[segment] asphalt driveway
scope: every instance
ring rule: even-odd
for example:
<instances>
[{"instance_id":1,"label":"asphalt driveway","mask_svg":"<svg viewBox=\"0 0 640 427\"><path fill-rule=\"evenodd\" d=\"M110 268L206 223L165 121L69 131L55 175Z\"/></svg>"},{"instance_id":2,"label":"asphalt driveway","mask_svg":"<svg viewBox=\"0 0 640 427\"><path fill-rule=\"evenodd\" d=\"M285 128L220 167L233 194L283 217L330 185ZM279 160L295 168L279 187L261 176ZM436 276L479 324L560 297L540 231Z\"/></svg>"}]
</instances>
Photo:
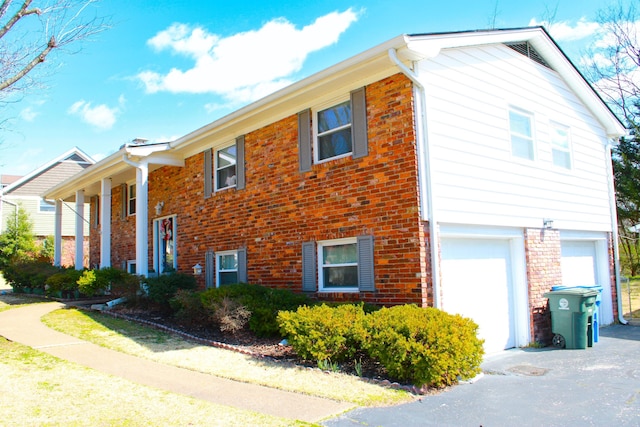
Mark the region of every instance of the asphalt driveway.
<instances>
[{"instance_id":1,"label":"asphalt driveway","mask_svg":"<svg viewBox=\"0 0 640 427\"><path fill-rule=\"evenodd\" d=\"M537 349L515 349L487 357L482 366L484 375L474 383L458 385L436 395L426 396L416 402L388 408L364 408L351 411L321 423L326 427L381 426L519 426L640 426L640 326L614 325L600 329L600 341L587 350L567 350L551 348Z\"/></svg>"}]
</instances>

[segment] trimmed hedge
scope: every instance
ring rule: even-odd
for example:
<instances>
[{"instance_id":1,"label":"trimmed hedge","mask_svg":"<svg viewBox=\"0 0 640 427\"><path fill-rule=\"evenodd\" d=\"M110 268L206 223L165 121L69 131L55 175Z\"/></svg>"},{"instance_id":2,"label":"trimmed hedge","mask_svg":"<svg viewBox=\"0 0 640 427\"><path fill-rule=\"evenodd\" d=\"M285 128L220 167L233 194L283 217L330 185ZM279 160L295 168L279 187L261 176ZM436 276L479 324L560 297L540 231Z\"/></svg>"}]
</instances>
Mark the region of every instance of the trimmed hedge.
<instances>
[{"instance_id":1,"label":"trimmed hedge","mask_svg":"<svg viewBox=\"0 0 640 427\"><path fill-rule=\"evenodd\" d=\"M401 380L408 381L417 386L425 385L439 387L457 383L459 379L469 379L480 373L480 366L484 352L483 341L477 338L478 325L470 319L457 315L453 315L431 307L421 308L414 305L406 305L383 309L368 316L367 329L369 334L362 345L371 357L380 361L391 375Z\"/></svg>"},{"instance_id":2,"label":"trimmed hedge","mask_svg":"<svg viewBox=\"0 0 640 427\"><path fill-rule=\"evenodd\" d=\"M344 304L333 307L323 304L315 307L303 306L294 311L281 311L277 318L282 334L287 337L289 342L298 355L306 360L340 362L351 359L360 348L366 333L364 329L365 313L362 305Z\"/></svg>"},{"instance_id":3,"label":"trimmed hedge","mask_svg":"<svg viewBox=\"0 0 640 427\"><path fill-rule=\"evenodd\" d=\"M281 312L278 317L281 331L298 355L309 360L338 362L352 357L359 351L364 351L372 359L381 363L392 377L419 387L423 386L440 387L456 383L460 379L468 379L479 373L483 354L483 341L477 338L478 326L471 320L458 315L452 315L434 308L421 308L414 305L398 306L365 313L362 305L344 305L332 306L300 307L296 312Z\"/></svg>"}]
</instances>

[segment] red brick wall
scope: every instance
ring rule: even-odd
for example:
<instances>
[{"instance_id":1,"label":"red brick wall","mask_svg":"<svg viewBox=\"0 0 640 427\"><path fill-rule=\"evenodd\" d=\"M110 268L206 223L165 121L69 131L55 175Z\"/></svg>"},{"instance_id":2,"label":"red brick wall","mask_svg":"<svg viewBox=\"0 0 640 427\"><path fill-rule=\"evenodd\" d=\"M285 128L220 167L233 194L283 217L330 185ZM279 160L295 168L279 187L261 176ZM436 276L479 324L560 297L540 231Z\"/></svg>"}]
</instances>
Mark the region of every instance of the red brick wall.
<instances>
[{"instance_id":1,"label":"red brick wall","mask_svg":"<svg viewBox=\"0 0 640 427\"><path fill-rule=\"evenodd\" d=\"M548 309L548 300L542 295L546 292L550 291L552 287L562 283L561 260L561 244L558 230L540 229L525 229L524 235L525 241L525 252L529 290L529 296L531 335L534 342L549 343L552 338L550 313Z\"/></svg>"},{"instance_id":2,"label":"red brick wall","mask_svg":"<svg viewBox=\"0 0 640 427\"><path fill-rule=\"evenodd\" d=\"M134 260L136 256L135 233L135 227L136 215L128 215L122 218L122 193L124 191L124 186L119 185L112 188L111 213L111 266L118 268L125 266L128 260Z\"/></svg>"},{"instance_id":3,"label":"red brick wall","mask_svg":"<svg viewBox=\"0 0 640 427\"><path fill-rule=\"evenodd\" d=\"M75 248L76 248L74 236L62 236L62 244L61 265L67 267L75 266ZM84 247L84 252L83 264L85 267L89 267L89 258L90 238L85 236L83 243ZM45 237L39 236L36 239L39 245L45 240Z\"/></svg>"},{"instance_id":4,"label":"red brick wall","mask_svg":"<svg viewBox=\"0 0 640 427\"><path fill-rule=\"evenodd\" d=\"M369 155L360 159L345 158L315 165L310 172L300 173L298 163L297 116L293 115L263 128L245 135L246 188L242 190L231 189L214 193L211 198L204 200L203 153L186 159L184 168L164 167L151 173L149 181L149 206L154 207L160 200L165 203L161 216L177 214L177 238L179 271L189 272L194 264L204 265L205 250L223 251L247 247L248 282L269 286L301 290L302 272L302 242L352 237L365 234L373 235L375 240L375 279L377 292L369 294L322 294L321 299L362 299L375 303L394 304L410 302L426 305L429 282L425 243L426 231L420 219L417 183L417 165L411 83L405 76L398 74L366 87L369 146ZM133 228L126 222L113 227L121 233L112 246L113 258L121 258L133 238ZM114 200L119 200L119 191L113 191ZM150 217L156 214L150 209Z\"/></svg>"}]
</instances>

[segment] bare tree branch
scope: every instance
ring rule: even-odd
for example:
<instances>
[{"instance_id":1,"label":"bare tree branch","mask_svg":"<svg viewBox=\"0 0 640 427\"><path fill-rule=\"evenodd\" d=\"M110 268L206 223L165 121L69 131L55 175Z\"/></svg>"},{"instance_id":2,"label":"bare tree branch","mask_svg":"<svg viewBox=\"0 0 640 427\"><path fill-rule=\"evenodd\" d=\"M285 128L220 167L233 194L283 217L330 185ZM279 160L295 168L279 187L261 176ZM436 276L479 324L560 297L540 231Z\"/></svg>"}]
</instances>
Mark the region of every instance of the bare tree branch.
<instances>
[{"instance_id":1,"label":"bare tree branch","mask_svg":"<svg viewBox=\"0 0 640 427\"><path fill-rule=\"evenodd\" d=\"M41 73L33 74L35 69L44 70L39 67L53 52L66 50L71 44L79 49L81 42L88 40L92 36L110 27L104 18L98 17L92 7L99 0L54 0L48 3L44 0L24 0L16 3L12 0L3 0L0 4L0 100L17 92L23 92L37 83Z\"/></svg>"}]
</instances>

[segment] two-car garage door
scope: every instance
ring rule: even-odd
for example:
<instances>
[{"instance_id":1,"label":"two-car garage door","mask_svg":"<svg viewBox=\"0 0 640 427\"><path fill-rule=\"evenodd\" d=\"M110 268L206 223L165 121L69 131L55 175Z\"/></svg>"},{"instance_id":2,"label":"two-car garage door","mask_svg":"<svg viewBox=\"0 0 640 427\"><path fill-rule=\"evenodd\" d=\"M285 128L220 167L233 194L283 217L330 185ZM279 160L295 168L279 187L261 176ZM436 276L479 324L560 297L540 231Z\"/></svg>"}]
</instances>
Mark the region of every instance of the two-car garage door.
<instances>
[{"instance_id":1,"label":"two-car garage door","mask_svg":"<svg viewBox=\"0 0 640 427\"><path fill-rule=\"evenodd\" d=\"M441 246L442 309L451 313L458 313L471 318L479 325L479 336L485 340L484 348L487 353L499 351L516 346L515 314L511 241L509 239L487 238L442 238Z\"/></svg>"}]
</instances>

